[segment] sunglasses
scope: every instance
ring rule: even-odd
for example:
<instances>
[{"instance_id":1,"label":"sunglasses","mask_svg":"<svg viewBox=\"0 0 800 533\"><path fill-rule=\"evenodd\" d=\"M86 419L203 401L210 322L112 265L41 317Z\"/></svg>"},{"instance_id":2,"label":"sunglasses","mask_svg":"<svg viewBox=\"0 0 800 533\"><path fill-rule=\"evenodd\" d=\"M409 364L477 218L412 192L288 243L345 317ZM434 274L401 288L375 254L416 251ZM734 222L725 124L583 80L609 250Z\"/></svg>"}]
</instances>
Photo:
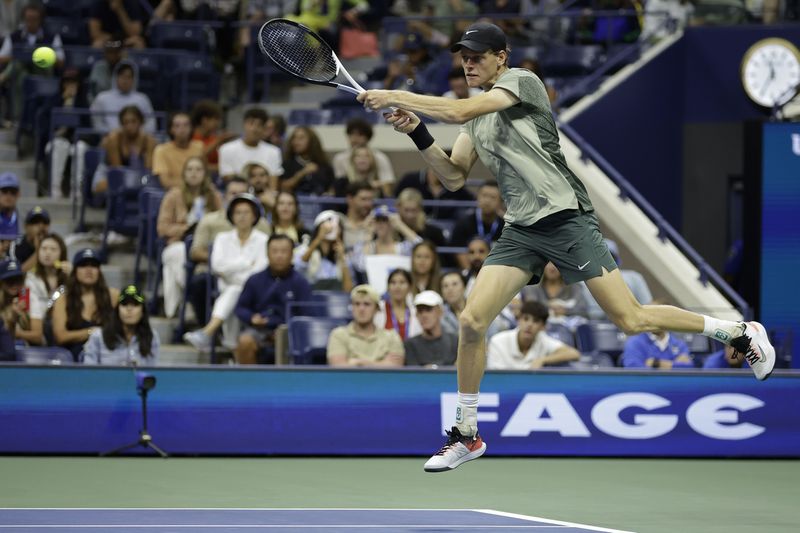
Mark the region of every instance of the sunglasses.
<instances>
[{"instance_id":1,"label":"sunglasses","mask_svg":"<svg viewBox=\"0 0 800 533\"><path fill-rule=\"evenodd\" d=\"M0 188L0 193L7 194L15 194L19 193L17 188L9 187L2 187L4 188Z\"/></svg>"}]
</instances>

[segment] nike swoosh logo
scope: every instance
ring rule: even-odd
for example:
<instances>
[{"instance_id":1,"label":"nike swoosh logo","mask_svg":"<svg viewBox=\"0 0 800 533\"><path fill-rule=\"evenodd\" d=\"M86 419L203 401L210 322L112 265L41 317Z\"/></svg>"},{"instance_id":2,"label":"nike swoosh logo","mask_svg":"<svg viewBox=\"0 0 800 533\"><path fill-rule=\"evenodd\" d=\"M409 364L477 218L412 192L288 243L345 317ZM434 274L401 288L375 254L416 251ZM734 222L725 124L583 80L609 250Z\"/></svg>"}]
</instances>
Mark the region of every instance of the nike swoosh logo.
<instances>
[{"instance_id":1,"label":"nike swoosh logo","mask_svg":"<svg viewBox=\"0 0 800 533\"><path fill-rule=\"evenodd\" d=\"M580 266L576 267L581 271L584 270L584 269L591 261L592 260L588 261L584 264Z\"/></svg>"},{"instance_id":2,"label":"nike swoosh logo","mask_svg":"<svg viewBox=\"0 0 800 533\"><path fill-rule=\"evenodd\" d=\"M766 357L764 349L759 345L757 345L759 349L761 357L760 362L766 362L767 358Z\"/></svg>"},{"instance_id":3,"label":"nike swoosh logo","mask_svg":"<svg viewBox=\"0 0 800 533\"><path fill-rule=\"evenodd\" d=\"M471 33L477 32L479 30L468 30L470 31L466 31L465 34L468 35Z\"/></svg>"}]
</instances>

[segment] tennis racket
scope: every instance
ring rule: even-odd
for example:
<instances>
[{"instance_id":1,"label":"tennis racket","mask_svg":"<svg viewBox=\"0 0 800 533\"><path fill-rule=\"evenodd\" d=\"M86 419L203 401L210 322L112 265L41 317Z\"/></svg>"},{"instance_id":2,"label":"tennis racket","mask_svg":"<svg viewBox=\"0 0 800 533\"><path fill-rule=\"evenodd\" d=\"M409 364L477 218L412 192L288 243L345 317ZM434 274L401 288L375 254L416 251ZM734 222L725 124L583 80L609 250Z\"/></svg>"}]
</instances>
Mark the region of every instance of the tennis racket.
<instances>
[{"instance_id":1,"label":"tennis racket","mask_svg":"<svg viewBox=\"0 0 800 533\"><path fill-rule=\"evenodd\" d=\"M259 46L262 53L272 60L280 69L297 78L310 83L329 86L356 95L366 91L346 70L331 47L316 33L306 26L287 19L278 18L267 21L259 30ZM342 75L341 83L334 81Z\"/></svg>"}]
</instances>

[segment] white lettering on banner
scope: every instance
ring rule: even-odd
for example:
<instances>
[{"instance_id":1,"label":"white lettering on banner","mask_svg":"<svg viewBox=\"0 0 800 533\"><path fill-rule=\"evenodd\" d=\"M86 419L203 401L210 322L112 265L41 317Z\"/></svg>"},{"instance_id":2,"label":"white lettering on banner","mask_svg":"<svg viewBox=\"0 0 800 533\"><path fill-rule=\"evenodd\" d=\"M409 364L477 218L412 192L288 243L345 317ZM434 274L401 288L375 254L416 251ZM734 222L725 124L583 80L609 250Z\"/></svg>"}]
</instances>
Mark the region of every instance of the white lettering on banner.
<instances>
[{"instance_id":1,"label":"white lettering on banner","mask_svg":"<svg viewBox=\"0 0 800 533\"><path fill-rule=\"evenodd\" d=\"M628 392L611 395L600 399L591 410L591 421L598 430L608 435L623 439L651 439L660 437L674 430L679 422L679 415L672 413L634 413L631 424L622 420L619 415L624 409L635 408L651 411L673 405L668 399L656 394L640 392ZM591 438L591 433L565 394L552 393L527 393L521 400L500 432L502 437L527 437L534 432L557 432L563 437ZM745 394L721 393L702 397L693 402L686 411L687 424L697 433L710 438L724 440L743 440L755 437L765 432L767 428L749 423L739 423L739 413L763 407L765 403L759 399ZM480 393L478 422L499 423L499 412L485 409L499 408L501 396L497 393ZM442 435L452 426L457 403L457 393L441 393L440 398Z\"/></svg>"},{"instance_id":2,"label":"white lettering on banner","mask_svg":"<svg viewBox=\"0 0 800 533\"><path fill-rule=\"evenodd\" d=\"M686 416L688 424L698 433L710 438L725 440L741 440L755 437L765 431L764 427L748 423L739 424L739 411L747 411L764 406L764 402L751 396L740 394L713 394L697 400L687 409Z\"/></svg>"},{"instance_id":3,"label":"white lettering on banner","mask_svg":"<svg viewBox=\"0 0 800 533\"><path fill-rule=\"evenodd\" d=\"M668 406L672 403L660 396L648 393L632 392L612 395L601 400L592 408L591 419L595 426L606 434L623 439L649 439L659 437L668 433L674 429L678 422L678 416L673 414L634 414L632 424L625 423L619 416L623 410L633 407L643 408L650 411Z\"/></svg>"},{"instance_id":4,"label":"white lettering on banner","mask_svg":"<svg viewBox=\"0 0 800 533\"><path fill-rule=\"evenodd\" d=\"M455 393L441 393L440 397L441 417L441 435L445 436L445 430L449 430L453 425L455 419L454 416L456 411L458 395ZM477 417L478 422L498 422L498 413L490 411L481 411L481 408L487 408L491 407L496 408L499 406L499 393L481 393L479 397L479 409Z\"/></svg>"},{"instance_id":5,"label":"white lettering on banner","mask_svg":"<svg viewBox=\"0 0 800 533\"><path fill-rule=\"evenodd\" d=\"M536 394L530 393L525 395L501 432L502 437L528 437L533 431L544 432L557 432L564 437L590 437L591 434L564 394ZM550 417L543 417L545 411Z\"/></svg>"},{"instance_id":6,"label":"white lettering on banner","mask_svg":"<svg viewBox=\"0 0 800 533\"><path fill-rule=\"evenodd\" d=\"M800 156L800 134L793 134L791 135L792 143L792 150L795 155Z\"/></svg>"}]
</instances>

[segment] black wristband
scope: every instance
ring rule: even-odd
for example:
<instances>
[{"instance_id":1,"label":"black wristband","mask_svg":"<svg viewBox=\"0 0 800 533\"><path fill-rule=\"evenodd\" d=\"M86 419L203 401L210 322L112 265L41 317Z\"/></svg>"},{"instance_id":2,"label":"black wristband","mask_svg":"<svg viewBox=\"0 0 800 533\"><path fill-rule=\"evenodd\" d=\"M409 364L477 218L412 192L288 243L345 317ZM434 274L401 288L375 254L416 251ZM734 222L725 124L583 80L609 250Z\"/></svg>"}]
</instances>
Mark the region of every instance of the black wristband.
<instances>
[{"instance_id":1,"label":"black wristband","mask_svg":"<svg viewBox=\"0 0 800 533\"><path fill-rule=\"evenodd\" d=\"M408 135L421 152L431 146L435 141L429 132L425 124L421 122Z\"/></svg>"},{"instance_id":2,"label":"black wristband","mask_svg":"<svg viewBox=\"0 0 800 533\"><path fill-rule=\"evenodd\" d=\"M660 366L660 359L657 358L653 358L652 368L659 368Z\"/></svg>"}]
</instances>

